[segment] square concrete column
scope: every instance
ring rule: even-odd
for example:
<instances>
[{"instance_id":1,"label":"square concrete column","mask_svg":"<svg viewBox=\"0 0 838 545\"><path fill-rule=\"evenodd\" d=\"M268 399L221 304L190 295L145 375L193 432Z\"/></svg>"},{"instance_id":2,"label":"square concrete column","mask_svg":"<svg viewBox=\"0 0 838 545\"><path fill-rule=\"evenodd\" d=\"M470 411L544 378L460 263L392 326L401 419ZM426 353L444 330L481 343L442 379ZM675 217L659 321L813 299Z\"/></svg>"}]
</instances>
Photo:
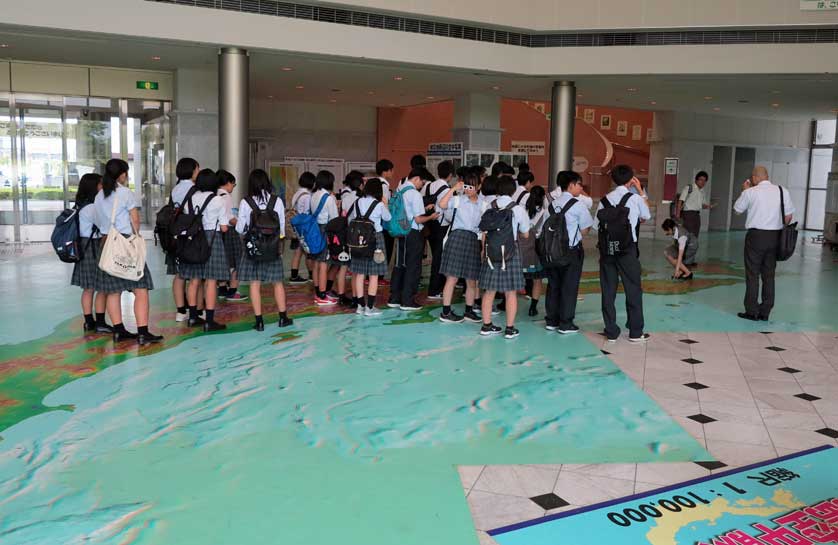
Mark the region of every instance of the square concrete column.
<instances>
[{"instance_id":1,"label":"square concrete column","mask_svg":"<svg viewBox=\"0 0 838 545\"><path fill-rule=\"evenodd\" d=\"M462 142L466 150L500 150L502 130L500 126L500 111L501 97L494 95L472 93L455 98L454 125L452 132L452 141Z\"/></svg>"}]
</instances>

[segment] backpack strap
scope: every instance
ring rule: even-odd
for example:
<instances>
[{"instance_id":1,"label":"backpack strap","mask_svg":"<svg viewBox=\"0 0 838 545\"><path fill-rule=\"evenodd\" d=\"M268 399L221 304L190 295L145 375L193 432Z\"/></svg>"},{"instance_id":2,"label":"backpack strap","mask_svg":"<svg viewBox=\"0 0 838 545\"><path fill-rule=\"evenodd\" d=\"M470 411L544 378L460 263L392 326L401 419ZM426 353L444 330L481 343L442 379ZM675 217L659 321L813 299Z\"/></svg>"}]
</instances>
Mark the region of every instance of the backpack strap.
<instances>
[{"instance_id":1,"label":"backpack strap","mask_svg":"<svg viewBox=\"0 0 838 545\"><path fill-rule=\"evenodd\" d=\"M208 196L199 210L199 214L201 214L202 215L208 206L209 202L217 195L213 194L212 194Z\"/></svg>"},{"instance_id":2,"label":"backpack strap","mask_svg":"<svg viewBox=\"0 0 838 545\"><path fill-rule=\"evenodd\" d=\"M520 205L521 203L521 202L525 196L529 195L529 192L527 191L523 191L519 196L516 201L516 204Z\"/></svg>"},{"instance_id":3,"label":"backpack strap","mask_svg":"<svg viewBox=\"0 0 838 545\"><path fill-rule=\"evenodd\" d=\"M434 199L438 199L439 195L446 190L450 188L449 187L446 183L436 191L433 195Z\"/></svg>"},{"instance_id":4,"label":"backpack strap","mask_svg":"<svg viewBox=\"0 0 838 545\"><path fill-rule=\"evenodd\" d=\"M518 204L513 201L514 202L511 202L507 205L505 206L503 210L512 210Z\"/></svg>"},{"instance_id":5,"label":"backpack strap","mask_svg":"<svg viewBox=\"0 0 838 545\"><path fill-rule=\"evenodd\" d=\"M367 211L363 216L363 220L370 220L371 215L379 203L380 202L374 199L372 203L369 207ZM360 216L360 209L358 203L360 199L358 199L355 204L356 208L356 217Z\"/></svg>"},{"instance_id":6,"label":"backpack strap","mask_svg":"<svg viewBox=\"0 0 838 545\"><path fill-rule=\"evenodd\" d=\"M183 200L179 205L182 209L186 203L189 213L194 213L194 209L192 203L192 197L197 191L197 186L193 185L188 191Z\"/></svg>"},{"instance_id":7,"label":"backpack strap","mask_svg":"<svg viewBox=\"0 0 838 545\"><path fill-rule=\"evenodd\" d=\"M778 186L780 193L781 215L781 222L785 227L786 223L785 217L786 217L785 211L784 200L784 191L782 186Z\"/></svg>"},{"instance_id":8,"label":"backpack strap","mask_svg":"<svg viewBox=\"0 0 838 545\"><path fill-rule=\"evenodd\" d=\"M618 206L623 207L625 207L628 201L631 197L633 195L630 191L624 195L620 201Z\"/></svg>"},{"instance_id":9,"label":"backpack strap","mask_svg":"<svg viewBox=\"0 0 838 545\"><path fill-rule=\"evenodd\" d=\"M602 204L603 208L613 208L613 206L610 202L606 195L601 199L600 203Z\"/></svg>"},{"instance_id":10,"label":"backpack strap","mask_svg":"<svg viewBox=\"0 0 838 545\"><path fill-rule=\"evenodd\" d=\"M275 209L276 201L277 203L278 198L276 194L272 194L269 200L268 201L266 209L267 211L271 211Z\"/></svg>"},{"instance_id":11,"label":"backpack strap","mask_svg":"<svg viewBox=\"0 0 838 545\"><path fill-rule=\"evenodd\" d=\"M321 199L316 209L313 213L313 215L316 219L318 217L322 210L325 205L325 204L328 199L329 195L327 192Z\"/></svg>"},{"instance_id":12,"label":"backpack strap","mask_svg":"<svg viewBox=\"0 0 838 545\"><path fill-rule=\"evenodd\" d=\"M563 207L559 213L563 215L567 213L572 206L579 202L577 198L571 198Z\"/></svg>"}]
</instances>

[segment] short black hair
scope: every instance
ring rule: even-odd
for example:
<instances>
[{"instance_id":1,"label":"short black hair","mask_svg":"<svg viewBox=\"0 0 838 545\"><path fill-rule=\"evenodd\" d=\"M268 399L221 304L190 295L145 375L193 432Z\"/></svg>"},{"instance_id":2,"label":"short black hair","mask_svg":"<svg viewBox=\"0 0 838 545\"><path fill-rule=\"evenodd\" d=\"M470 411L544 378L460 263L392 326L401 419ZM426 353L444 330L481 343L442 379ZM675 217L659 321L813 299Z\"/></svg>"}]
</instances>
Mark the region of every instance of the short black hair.
<instances>
[{"instance_id":1,"label":"short black hair","mask_svg":"<svg viewBox=\"0 0 838 545\"><path fill-rule=\"evenodd\" d=\"M431 181L431 182L436 180L431 174L423 165L419 167L414 167L410 172L408 176L408 180L411 180L416 177L420 177L425 182Z\"/></svg>"},{"instance_id":2,"label":"short black hair","mask_svg":"<svg viewBox=\"0 0 838 545\"><path fill-rule=\"evenodd\" d=\"M675 230L673 229L677 226L674 220L670 218L667 218L662 224L661 226L664 231L671 230Z\"/></svg>"},{"instance_id":3,"label":"short black hair","mask_svg":"<svg viewBox=\"0 0 838 545\"><path fill-rule=\"evenodd\" d=\"M471 167L470 168L473 174L479 177L483 177L486 173L486 168L481 165L475 165Z\"/></svg>"},{"instance_id":4,"label":"short black hair","mask_svg":"<svg viewBox=\"0 0 838 545\"><path fill-rule=\"evenodd\" d=\"M705 180L709 179L709 176L707 172L703 171L699 171L695 176L695 180L697 180L702 177L706 179Z\"/></svg>"},{"instance_id":5,"label":"short black hair","mask_svg":"<svg viewBox=\"0 0 838 545\"><path fill-rule=\"evenodd\" d=\"M236 179L234 175L228 171L223 169L219 169L216 173L219 180L219 187L223 186L229 183L236 183Z\"/></svg>"},{"instance_id":6,"label":"short black hair","mask_svg":"<svg viewBox=\"0 0 838 545\"><path fill-rule=\"evenodd\" d=\"M383 196L383 189L384 183L382 180L375 178L377 179L371 179L366 182L363 187L363 194L377 200L382 200Z\"/></svg>"},{"instance_id":7,"label":"short black hair","mask_svg":"<svg viewBox=\"0 0 838 545\"><path fill-rule=\"evenodd\" d=\"M199 163L195 159L188 157L184 157L179 160L176 166L176 175L179 180L191 180L194 170L199 167Z\"/></svg>"},{"instance_id":8,"label":"short black hair","mask_svg":"<svg viewBox=\"0 0 838 545\"><path fill-rule=\"evenodd\" d=\"M498 184L499 182L497 177L493 176L487 176L483 181L481 187L481 194L485 196L492 196L497 195Z\"/></svg>"},{"instance_id":9,"label":"short black hair","mask_svg":"<svg viewBox=\"0 0 838 545\"><path fill-rule=\"evenodd\" d=\"M364 184L364 178L361 172L356 170L352 170L347 174L343 183L344 187L350 191L358 193L360 189Z\"/></svg>"},{"instance_id":10,"label":"short black hair","mask_svg":"<svg viewBox=\"0 0 838 545\"><path fill-rule=\"evenodd\" d=\"M470 168L466 166L461 166L456 169L456 176L460 179L464 179L472 173Z\"/></svg>"},{"instance_id":11,"label":"short black hair","mask_svg":"<svg viewBox=\"0 0 838 545\"><path fill-rule=\"evenodd\" d=\"M219 187L219 179L215 172L212 169L206 168L200 171L196 179L195 185L199 191L215 193Z\"/></svg>"},{"instance_id":12,"label":"short black hair","mask_svg":"<svg viewBox=\"0 0 838 545\"><path fill-rule=\"evenodd\" d=\"M518 168L519 173L526 172L531 172L531 170L530 165L526 162L523 162L519 163Z\"/></svg>"},{"instance_id":13,"label":"short black hair","mask_svg":"<svg viewBox=\"0 0 838 545\"><path fill-rule=\"evenodd\" d=\"M308 171L304 171L300 176L298 181L298 185L302 188L311 190L315 187L316 178L314 174Z\"/></svg>"},{"instance_id":14,"label":"short black hair","mask_svg":"<svg viewBox=\"0 0 838 545\"><path fill-rule=\"evenodd\" d=\"M334 188L334 182L335 178L333 173L327 170L322 170L317 173L316 178L315 189L318 190L324 189L328 191L328 192L332 192Z\"/></svg>"},{"instance_id":15,"label":"short black hair","mask_svg":"<svg viewBox=\"0 0 838 545\"><path fill-rule=\"evenodd\" d=\"M437 165L437 172L439 179L446 180L454 171L454 167L453 162L449 160L445 160Z\"/></svg>"},{"instance_id":16,"label":"short black hair","mask_svg":"<svg viewBox=\"0 0 838 545\"><path fill-rule=\"evenodd\" d=\"M611 171L611 177L615 185L625 185L634 178L634 172L632 168L627 165L622 164L614 167Z\"/></svg>"},{"instance_id":17,"label":"short black hair","mask_svg":"<svg viewBox=\"0 0 838 545\"><path fill-rule=\"evenodd\" d=\"M415 169L419 167L426 167L427 164L425 156L419 154L415 154L417 155L412 156L410 162L411 169Z\"/></svg>"},{"instance_id":18,"label":"short black hair","mask_svg":"<svg viewBox=\"0 0 838 545\"><path fill-rule=\"evenodd\" d=\"M250 174L248 180L248 196L254 199L261 199L265 193L269 195L273 193L274 189L273 185L267 172L262 169L254 169Z\"/></svg>"},{"instance_id":19,"label":"short black hair","mask_svg":"<svg viewBox=\"0 0 838 545\"><path fill-rule=\"evenodd\" d=\"M513 167L512 167L503 161L499 161L492 166L491 172L493 176L510 175L514 175L515 172Z\"/></svg>"},{"instance_id":20,"label":"short black hair","mask_svg":"<svg viewBox=\"0 0 838 545\"><path fill-rule=\"evenodd\" d=\"M376 173L379 177L385 172L393 170L394 164L390 160L386 159L382 159L377 162L375 168Z\"/></svg>"},{"instance_id":21,"label":"short black hair","mask_svg":"<svg viewBox=\"0 0 838 545\"><path fill-rule=\"evenodd\" d=\"M517 177L517 182L519 186L524 186L534 181L535 177L531 172L527 171L520 171Z\"/></svg>"},{"instance_id":22,"label":"short black hair","mask_svg":"<svg viewBox=\"0 0 838 545\"><path fill-rule=\"evenodd\" d=\"M510 176L504 175L499 178L497 192L498 196L510 196L514 195L517 185L514 179Z\"/></svg>"},{"instance_id":23,"label":"short black hair","mask_svg":"<svg viewBox=\"0 0 838 545\"><path fill-rule=\"evenodd\" d=\"M577 172L570 170L565 171L560 171L557 176L557 186L561 188L562 191L566 191L570 184L576 182L581 182L581 176Z\"/></svg>"}]
</instances>

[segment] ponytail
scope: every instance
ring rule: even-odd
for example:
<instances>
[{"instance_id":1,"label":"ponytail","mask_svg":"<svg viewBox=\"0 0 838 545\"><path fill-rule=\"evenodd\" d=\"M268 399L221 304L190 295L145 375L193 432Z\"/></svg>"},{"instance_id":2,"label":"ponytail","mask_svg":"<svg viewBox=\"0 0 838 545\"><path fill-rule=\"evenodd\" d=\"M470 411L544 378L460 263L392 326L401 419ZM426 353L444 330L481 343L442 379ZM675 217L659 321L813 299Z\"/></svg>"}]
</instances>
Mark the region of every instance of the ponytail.
<instances>
[{"instance_id":1,"label":"ponytail","mask_svg":"<svg viewBox=\"0 0 838 545\"><path fill-rule=\"evenodd\" d=\"M106 163L104 175L102 181L102 187L105 197L107 197L116 190L117 181L121 175L129 171L129 167L128 163L121 159L111 159Z\"/></svg>"}]
</instances>

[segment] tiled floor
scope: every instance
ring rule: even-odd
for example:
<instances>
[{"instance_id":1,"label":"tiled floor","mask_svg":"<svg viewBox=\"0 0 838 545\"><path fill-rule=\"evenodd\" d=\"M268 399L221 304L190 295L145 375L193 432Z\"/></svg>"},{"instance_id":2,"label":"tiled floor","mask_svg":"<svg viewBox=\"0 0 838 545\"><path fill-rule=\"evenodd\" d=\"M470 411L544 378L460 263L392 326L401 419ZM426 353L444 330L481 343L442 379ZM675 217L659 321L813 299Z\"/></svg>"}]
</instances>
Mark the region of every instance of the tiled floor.
<instances>
[{"instance_id":1,"label":"tiled floor","mask_svg":"<svg viewBox=\"0 0 838 545\"><path fill-rule=\"evenodd\" d=\"M777 333L767 330L762 333L657 333L647 345L635 345L624 342L608 343L598 334L585 334L675 420L717 459L703 463L664 463L642 464L461 466L458 470L482 544L493 544L487 530L700 477L822 445L838 445L838 333Z\"/></svg>"}]
</instances>

